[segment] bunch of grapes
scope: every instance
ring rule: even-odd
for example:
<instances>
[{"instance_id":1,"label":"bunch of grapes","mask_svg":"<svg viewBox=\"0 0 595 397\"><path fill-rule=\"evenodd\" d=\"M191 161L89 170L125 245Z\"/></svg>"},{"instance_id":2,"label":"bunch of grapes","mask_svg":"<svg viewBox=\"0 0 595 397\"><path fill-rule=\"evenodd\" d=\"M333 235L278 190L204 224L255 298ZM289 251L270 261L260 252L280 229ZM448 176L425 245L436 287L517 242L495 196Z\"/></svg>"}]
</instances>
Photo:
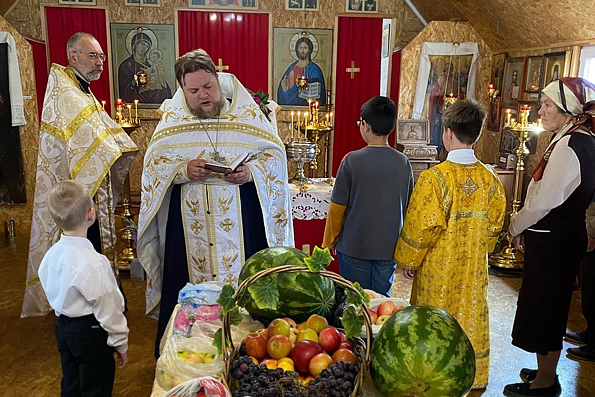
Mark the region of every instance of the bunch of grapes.
<instances>
[{"instance_id":1,"label":"bunch of grapes","mask_svg":"<svg viewBox=\"0 0 595 397\"><path fill-rule=\"evenodd\" d=\"M352 363L348 363L344 361L338 361L329 368L322 370L318 376L307 384L308 397L349 397L353 392L355 378L359 371L358 365Z\"/></svg>"},{"instance_id":2,"label":"bunch of grapes","mask_svg":"<svg viewBox=\"0 0 595 397\"><path fill-rule=\"evenodd\" d=\"M307 396L307 392L304 385L297 378L298 372L285 371L281 368L274 369L270 369L264 364L256 365L250 357L246 356L242 356L232 363L231 369L231 373L235 381L235 391L232 384L233 397L296 397Z\"/></svg>"}]
</instances>

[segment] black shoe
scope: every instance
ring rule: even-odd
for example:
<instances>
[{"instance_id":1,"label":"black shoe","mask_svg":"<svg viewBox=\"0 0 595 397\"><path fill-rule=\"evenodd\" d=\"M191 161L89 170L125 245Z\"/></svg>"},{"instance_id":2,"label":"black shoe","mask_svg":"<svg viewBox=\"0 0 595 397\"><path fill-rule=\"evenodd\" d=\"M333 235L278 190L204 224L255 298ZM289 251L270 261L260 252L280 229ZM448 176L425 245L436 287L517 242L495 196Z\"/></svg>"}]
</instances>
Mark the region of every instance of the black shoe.
<instances>
[{"instance_id":1,"label":"black shoe","mask_svg":"<svg viewBox=\"0 0 595 397\"><path fill-rule=\"evenodd\" d=\"M561 395L561 387L558 380L558 378L556 375L555 383L551 386L544 388L538 388L530 389L530 383L518 383L506 385L503 392L504 395L510 397L558 397Z\"/></svg>"},{"instance_id":2,"label":"black shoe","mask_svg":"<svg viewBox=\"0 0 595 397\"><path fill-rule=\"evenodd\" d=\"M524 368L520 370L520 377L523 381L524 382L530 382L534 380L536 378L538 370L534 369Z\"/></svg>"},{"instance_id":3,"label":"black shoe","mask_svg":"<svg viewBox=\"0 0 595 397\"><path fill-rule=\"evenodd\" d=\"M566 330L565 337L564 339L569 342L576 345L580 346L584 346L586 344L585 333L584 331L577 332L569 331L571 330Z\"/></svg>"},{"instance_id":4,"label":"black shoe","mask_svg":"<svg viewBox=\"0 0 595 397\"><path fill-rule=\"evenodd\" d=\"M595 352L592 351L587 349L585 345L580 347L574 348L568 348L567 350L568 358L580 361L591 361L595 362Z\"/></svg>"}]
</instances>

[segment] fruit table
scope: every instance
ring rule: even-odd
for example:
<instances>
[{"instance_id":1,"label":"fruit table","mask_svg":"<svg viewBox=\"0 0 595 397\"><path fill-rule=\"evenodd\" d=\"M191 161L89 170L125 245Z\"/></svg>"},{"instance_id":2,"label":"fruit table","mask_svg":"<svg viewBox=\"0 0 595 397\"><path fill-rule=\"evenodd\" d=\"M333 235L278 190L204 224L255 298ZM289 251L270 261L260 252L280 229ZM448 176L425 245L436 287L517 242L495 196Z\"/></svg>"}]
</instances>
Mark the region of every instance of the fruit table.
<instances>
[{"instance_id":1,"label":"fruit table","mask_svg":"<svg viewBox=\"0 0 595 397\"><path fill-rule=\"evenodd\" d=\"M314 246L320 246L323 240L325 223L330 202L335 179L333 178L311 178L314 184L307 184L303 185L295 184L290 184L289 187L295 238L295 247L311 253ZM335 257L327 269L339 273L339 266Z\"/></svg>"}]
</instances>

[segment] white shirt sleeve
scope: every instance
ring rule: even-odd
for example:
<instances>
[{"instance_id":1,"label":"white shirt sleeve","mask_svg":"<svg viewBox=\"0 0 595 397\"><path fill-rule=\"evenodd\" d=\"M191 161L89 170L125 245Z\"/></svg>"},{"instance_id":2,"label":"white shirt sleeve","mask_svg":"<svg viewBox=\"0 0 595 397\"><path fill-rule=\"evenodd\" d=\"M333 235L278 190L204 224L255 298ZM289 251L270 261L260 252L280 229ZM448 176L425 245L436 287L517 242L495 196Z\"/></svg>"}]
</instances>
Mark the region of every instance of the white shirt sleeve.
<instances>
[{"instance_id":1,"label":"white shirt sleeve","mask_svg":"<svg viewBox=\"0 0 595 397\"><path fill-rule=\"evenodd\" d=\"M511 222L509 229L510 233L514 236L519 234L536 223L543 218L553 209L565 202L568 198L581 183L580 167L580 163L573 149L568 146L570 135L559 140L551 154L547 165L540 181L531 181L527 192L527 196L523 207Z\"/></svg>"},{"instance_id":2,"label":"white shirt sleeve","mask_svg":"<svg viewBox=\"0 0 595 397\"><path fill-rule=\"evenodd\" d=\"M127 321L123 313L124 309L124 299L119 289L107 258L103 257L103 263L88 272L79 291L92 306L92 310L95 317L108 334L107 344L114 347L120 353L125 353L128 349L128 332Z\"/></svg>"}]
</instances>

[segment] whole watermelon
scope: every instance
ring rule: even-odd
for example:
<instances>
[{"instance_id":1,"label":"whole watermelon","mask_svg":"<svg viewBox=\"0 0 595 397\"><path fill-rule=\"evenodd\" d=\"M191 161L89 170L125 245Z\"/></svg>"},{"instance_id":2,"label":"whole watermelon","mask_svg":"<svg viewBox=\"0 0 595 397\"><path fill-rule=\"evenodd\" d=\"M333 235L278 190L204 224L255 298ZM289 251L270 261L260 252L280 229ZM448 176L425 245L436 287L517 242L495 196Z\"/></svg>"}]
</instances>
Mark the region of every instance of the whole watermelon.
<instances>
[{"instance_id":1,"label":"whole watermelon","mask_svg":"<svg viewBox=\"0 0 595 397\"><path fill-rule=\"evenodd\" d=\"M335 300L335 291L333 282L327 278L314 274L298 273L293 286L287 289L278 284L279 302L276 310L259 308L250 296L244 304L245 309L250 313L259 316L264 319L271 320L281 317L289 317L299 323L305 321L313 314L328 316L333 308ZM298 249L280 246L263 249L249 258L242 267L239 278L240 283L262 270L283 265L300 265L306 267L303 258L309 256Z\"/></svg>"},{"instance_id":2,"label":"whole watermelon","mask_svg":"<svg viewBox=\"0 0 595 397\"><path fill-rule=\"evenodd\" d=\"M403 397L407 396L424 397L458 397L466 395L474 381L476 368L475 353L470 341L456 320L444 310L429 306L410 306L392 315L382 327L372 345L370 370L373 381L377 388L384 397Z\"/></svg>"}]
</instances>

